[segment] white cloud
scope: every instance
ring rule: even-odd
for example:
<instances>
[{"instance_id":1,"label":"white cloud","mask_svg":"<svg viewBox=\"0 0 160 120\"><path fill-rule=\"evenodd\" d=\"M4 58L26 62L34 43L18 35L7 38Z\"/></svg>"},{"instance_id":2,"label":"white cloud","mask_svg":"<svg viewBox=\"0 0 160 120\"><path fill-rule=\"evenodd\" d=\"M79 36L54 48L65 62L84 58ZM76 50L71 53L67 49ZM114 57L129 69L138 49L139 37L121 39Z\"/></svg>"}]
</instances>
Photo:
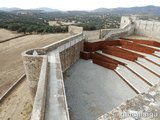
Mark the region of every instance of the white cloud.
<instances>
[{"instance_id":1,"label":"white cloud","mask_svg":"<svg viewBox=\"0 0 160 120\"><path fill-rule=\"evenodd\" d=\"M127 7L138 6L153 5L160 6L160 1L158 0L0 0L0 7L17 7L26 9L31 8L44 7L48 7L56 9L65 10L92 10L101 7L111 8L120 7Z\"/></svg>"}]
</instances>

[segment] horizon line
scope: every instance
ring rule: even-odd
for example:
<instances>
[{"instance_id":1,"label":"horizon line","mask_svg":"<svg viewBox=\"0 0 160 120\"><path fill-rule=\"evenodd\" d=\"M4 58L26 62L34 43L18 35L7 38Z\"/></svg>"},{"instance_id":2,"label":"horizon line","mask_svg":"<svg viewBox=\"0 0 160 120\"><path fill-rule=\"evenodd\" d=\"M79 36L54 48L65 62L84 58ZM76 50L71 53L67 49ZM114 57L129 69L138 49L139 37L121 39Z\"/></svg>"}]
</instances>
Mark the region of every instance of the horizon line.
<instances>
[{"instance_id":1,"label":"horizon line","mask_svg":"<svg viewBox=\"0 0 160 120\"><path fill-rule=\"evenodd\" d=\"M85 10L82 9L82 10L77 9L73 10L75 9L71 10L64 10L56 8L48 7L42 6L44 7L40 7L28 8L14 7L0 7L1 8L5 8L10 9L15 8L23 10L32 10L36 9L45 8L51 9L59 11L91 11L102 8L106 9L110 9L123 8L127 8L140 7L144 7L151 6L156 7L160 7L160 6L152 5L145 5L143 6L138 6L124 7L115 7L111 8L107 7L100 7L93 9L87 10L83 9Z\"/></svg>"}]
</instances>

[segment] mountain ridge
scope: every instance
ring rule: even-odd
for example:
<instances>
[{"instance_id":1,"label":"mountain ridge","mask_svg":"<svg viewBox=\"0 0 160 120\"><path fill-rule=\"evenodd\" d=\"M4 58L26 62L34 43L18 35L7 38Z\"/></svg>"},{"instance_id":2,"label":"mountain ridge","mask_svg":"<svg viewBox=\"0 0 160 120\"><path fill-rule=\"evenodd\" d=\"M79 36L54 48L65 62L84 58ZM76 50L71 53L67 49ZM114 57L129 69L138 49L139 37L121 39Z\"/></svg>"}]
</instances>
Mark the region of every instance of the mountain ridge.
<instances>
[{"instance_id":1,"label":"mountain ridge","mask_svg":"<svg viewBox=\"0 0 160 120\"><path fill-rule=\"evenodd\" d=\"M129 7L125 7L109 8L99 8L92 10L88 11L84 10L80 10L79 12L92 12L107 13L123 14L142 14L149 13L157 15L160 15L160 6L157 6L150 5L146 6L143 6L139 7L141 6ZM0 7L0 11L10 12L17 11L21 11L25 10L26 12L26 10L33 11L31 10L35 11L37 10L45 12L66 12L68 11L64 11L56 9L46 7L42 7L36 8L27 9L15 8L17 7L10 8L2 7L1 9ZM78 13L78 10L68 10L71 11L77 11Z\"/></svg>"},{"instance_id":2,"label":"mountain ridge","mask_svg":"<svg viewBox=\"0 0 160 120\"><path fill-rule=\"evenodd\" d=\"M130 7L125 7L111 8L112 9L106 8L99 8L92 11L93 12L106 12L110 13L123 14L131 14L146 13L150 13L158 15L160 15L160 14L159 10L160 12L160 7L159 6L147 5L149 6L145 6L139 7L140 6Z\"/></svg>"},{"instance_id":3,"label":"mountain ridge","mask_svg":"<svg viewBox=\"0 0 160 120\"><path fill-rule=\"evenodd\" d=\"M14 7L10 8L5 7L1 7L0 10L1 11L7 12L20 11L25 11L23 10L28 11L26 10L31 11L33 10L34 12L34 10L48 12L56 12L61 10L55 9L54 9L46 7L33 8L29 9L23 9Z\"/></svg>"}]
</instances>

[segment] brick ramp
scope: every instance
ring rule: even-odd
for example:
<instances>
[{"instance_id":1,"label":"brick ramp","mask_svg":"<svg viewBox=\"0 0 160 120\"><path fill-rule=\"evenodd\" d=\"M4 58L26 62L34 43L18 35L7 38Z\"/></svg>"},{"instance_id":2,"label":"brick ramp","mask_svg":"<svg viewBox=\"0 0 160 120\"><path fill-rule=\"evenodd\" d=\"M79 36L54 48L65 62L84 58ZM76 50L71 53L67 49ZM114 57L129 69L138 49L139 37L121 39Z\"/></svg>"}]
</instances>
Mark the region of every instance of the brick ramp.
<instances>
[{"instance_id":1,"label":"brick ramp","mask_svg":"<svg viewBox=\"0 0 160 120\"><path fill-rule=\"evenodd\" d=\"M160 67L154 63L157 63L158 65L158 61L160 64L160 58L156 57L152 55L147 54L138 52L136 51L125 49L126 50L137 53L138 54L140 54L146 57L149 60L147 60L143 58L137 57L139 58L135 61L141 65L137 65L136 63L129 61L129 60L132 60L127 58L128 60L124 59L122 59L126 57L119 58L117 55L113 54L114 55L110 54L111 55L107 54L103 54L105 55L113 58L120 61L129 64L127 65L131 65L128 67L131 67L131 69L144 79L151 82L151 84L155 84L158 83L160 75ZM149 74L150 76L147 75Z\"/></svg>"},{"instance_id":2,"label":"brick ramp","mask_svg":"<svg viewBox=\"0 0 160 120\"><path fill-rule=\"evenodd\" d=\"M146 53L141 53L142 52L134 51L134 50L130 50L130 49L122 48L126 50L139 54L145 57L145 59L147 59L149 61L155 64L160 65L160 52L157 51L154 54L146 54ZM156 54L157 56L154 56ZM158 56L159 56L159 57Z\"/></svg>"},{"instance_id":3,"label":"brick ramp","mask_svg":"<svg viewBox=\"0 0 160 120\"><path fill-rule=\"evenodd\" d=\"M150 86L148 85L133 73L125 67L120 65L121 66L117 66L119 67L115 70L119 75L123 76L123 78L130 82L137 90L138 91L140 92L138 93L147 92L148 91Z\"/></svg>"},{"instance_id":4,"label":"brick ramp","mask_svg":"<svg viewBox=\"0 0 160 120\"><path fill-rule=\"evenodd\" d=\"M111 55L107 56L107 54L101 53L99 52L98 54L97 52L92 55L93 61L93 63L95 63L99 65L110 69L115 71L130 87L137 93L139 93L146 92L148 89L145 91L143 90L147 87L145 86L148 86L147 88L155 84L159 81L159 77L156 76L145 69L139 65L136 64L136 63L129 61L128 63L122 60L122 58L116 57ZM144 85L142 88L138 85L136 84L142 84ZM148 74L151 76L147 76L146 78L146 74ZM105 65L106 64L110 65L109 67ZM120 65L118 65L118 63L123 63ZM108 60L112 60L113 61L108 61ZM114 67L111 66L115 65L114 66ZM105 58L106 56L106 60ZM136 66L138 67L135 67Z\"/></svg>"},{"instance_id":5,"label":"brick ramp","mask_svg":"<svg viewBox=\"0 0 160 120\"><path fill-rule=\"evenodd\" d=\"M119 61L127 64L130 63L131 63L131 61L118 57L110 54L102 53L100 51L98 52L106 56Z\"/></svg>"},{"instance_id":6,"label":"brick ramp","mask_svg":"<svg viewBox=\"0 0 160 120\"><path fill-rule=\"evenodd\" d=\"M160 47L160 43L154 40L145 40L139 39L125 38L120 38L123 40L127 40L131 41L135 43L146 45L157 47Z\"/></svg>"},{"instance_id":7,"label":"brick ramp","mask_svg":"<svg viewBox=\"0 0 160 120\"><path fill-rule=\"evenodd\" d=\"M159 51L159 49L152 48L141 44L134 43L130 41L128 41L122 40L121 43L122 43L122 47L128 49L129 49L140 52L149 54L153 54L155 51Z\"/></svg>"},{"instance_id":8,"label":"brick ramp","mask_svg":"<svg viewBox=\"0 0 160 120\"><path fill-rule=\"evenodd\" d=\"M95 63L99 65L112 70L116 72L119 76L123 80L137 93L147 92L149 89L149 87L154 85L158 83L160 79L160 57L157 56L160 55L159 49L155 47L150 47L149 45L153 44L152 41L144 45L131 41L128 41L122 40L120 41L109 41L108 43L103 41L92 43L86 43L85 47L88 52L88 53L84 54L87 56L85 58L89 58L93 60L93 63ZM155 53L159 55L154 55ZM142 42L143 44L143 41L139 41Z\"/></svg>"}]
</instances>

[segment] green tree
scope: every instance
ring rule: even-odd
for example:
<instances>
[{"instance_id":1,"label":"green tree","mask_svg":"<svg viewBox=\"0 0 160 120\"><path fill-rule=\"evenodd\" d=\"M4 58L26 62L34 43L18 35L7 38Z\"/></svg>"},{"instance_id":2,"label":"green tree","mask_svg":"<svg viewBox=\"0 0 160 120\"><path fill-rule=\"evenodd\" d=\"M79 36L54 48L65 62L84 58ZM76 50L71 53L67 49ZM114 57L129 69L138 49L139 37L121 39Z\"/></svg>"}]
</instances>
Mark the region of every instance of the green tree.
<instances>
[{"instance_id":1,"label":"green tree","mask_svg":"<svg viewBox=\"0 0 160 120\"><path fill-rule=\"evenodd\" d=\"M27 28L23 26L23 27L20 28L16 31L19 33L23 32L25 35L26 33Z\"/></svg>"}]
</instances>

